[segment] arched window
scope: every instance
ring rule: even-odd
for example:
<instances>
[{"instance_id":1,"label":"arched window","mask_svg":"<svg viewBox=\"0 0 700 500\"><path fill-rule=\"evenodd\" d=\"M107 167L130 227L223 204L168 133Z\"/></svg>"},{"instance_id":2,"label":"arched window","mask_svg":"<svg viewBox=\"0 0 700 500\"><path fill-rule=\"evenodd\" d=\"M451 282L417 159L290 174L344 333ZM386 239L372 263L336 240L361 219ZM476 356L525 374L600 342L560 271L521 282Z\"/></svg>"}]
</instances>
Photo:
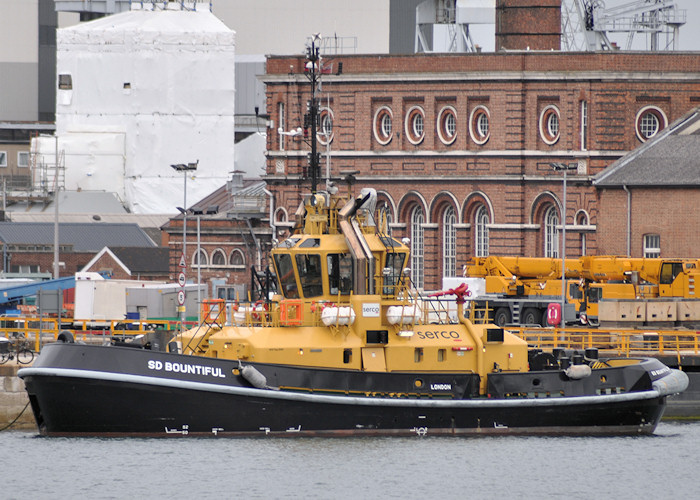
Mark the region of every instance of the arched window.
<instances>
[{"instance_id":1,"label":"arched window","mask_svg":"<svg viewBox=\"0 0 700 500\"><path fill-rule=\"evenodd\" d=\"M216 249L212 255L212 265L215 266L225 266L226 264L226 257L222 249Z\"/></svg>"},{"instance_id":2,"label":"arched window","mask_svg":"<svg viewBox=\"0 0 700 500\"><path fill-rule=\"evenodd\" d=\"M443 230L443 276L449 277L456 275L456 228L455 230L456 218L454 207L448 207L443 214L443 222L442 226Z\"/></svg>"},{"instance_id":3,"label":"arched window","mask_svg":"<svg viewBox=\"0 0 700 500\"><path fill-rule=\"evenodd\" d=\"M235 266L244 266L245 264L245 258L243 254L240 250L236 249L232 251L230 255L229 260L230 265Z\"/></svg>"},{"instance_id":4,"label":"arched window","mask_svg":"<svg viewBox=\"0 0 700 500\"><path fill-rule=\"evenodd\" d=\"M423 225L425 220L423 211L421 207L416 206L411 213L411 278L416 288L422 289L424 285L424 248Z\"/></svg>"},{"instance_id":5,"label":"arched window","mask_svg":"<svg viewBox=\"0 0 700 500\"><path fill-rule=\"evenodd\" d=\"M489 231L488 226L490 223L489 214L485 205L480 205L475 214L474 227L475 255L479 257L489 256Z\"/></svg>"},{"instance_id":6,"label":"arched window","mask_svg":"<svg viewBox=\"0 0 700 500\"><path fill-rule=\"evenodd\" d=\"M377 217L379 231L386 235L391 236L391 225L393 222L393 216L390 208L388 202L382 202L379 206Z\"/></svg>"},{"instance_id":7,"label":"arched window","mask_svg":"<svg viewBox=\"0 0 700 500\"><path fill-rule=\"evenodd\" d=\"M546 211L544 215L544 257L557 258L559 257L559 228L560 220L558 210L553 204Z\"/></svg>"},{"instance_id":8,"label":"arched window","mask_svg":"<svg viewBox=\"0 0 700 500\"><path fill-rule=\"evenodd\" d=\"M205 250L201 249L193 255L193 266L196 267L200 267L200 263L201 263L201 267L206 267L208 264L208 256Z\"/></svg>"}]
</instances>

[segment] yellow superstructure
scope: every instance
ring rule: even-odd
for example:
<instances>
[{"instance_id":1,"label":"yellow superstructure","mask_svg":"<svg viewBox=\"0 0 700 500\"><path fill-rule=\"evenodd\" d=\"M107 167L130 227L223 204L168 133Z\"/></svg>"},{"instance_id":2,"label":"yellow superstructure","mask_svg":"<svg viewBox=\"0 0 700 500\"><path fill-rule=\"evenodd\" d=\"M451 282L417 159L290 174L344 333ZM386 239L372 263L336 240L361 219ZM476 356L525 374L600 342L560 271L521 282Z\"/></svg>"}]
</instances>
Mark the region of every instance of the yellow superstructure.
<instances>
[{"instance_id":1,"label":"yellow superstructure","mask_svg":"<svg viewBox=\"0 0 700 500\"><path fill-rule=\"evenodd\" d=\"M492 325L474 324L464 317L462 300L458 299L457 314L450 313L447 302L436 297L419 297L411 287L407 268L409 248L371 223L373 191L364 191L357 199L341 199L316 194L308 197L299 215L296 233L272 250L271 259L277 286L275 292L268 300L231 304L220 301L210 301L204 324L177 337L183 353L251 362L370 372L432 372L479 373L484 394L488 373L494 371L528 371L528 346L523 340Z\"/></svg>"}]
</instances>

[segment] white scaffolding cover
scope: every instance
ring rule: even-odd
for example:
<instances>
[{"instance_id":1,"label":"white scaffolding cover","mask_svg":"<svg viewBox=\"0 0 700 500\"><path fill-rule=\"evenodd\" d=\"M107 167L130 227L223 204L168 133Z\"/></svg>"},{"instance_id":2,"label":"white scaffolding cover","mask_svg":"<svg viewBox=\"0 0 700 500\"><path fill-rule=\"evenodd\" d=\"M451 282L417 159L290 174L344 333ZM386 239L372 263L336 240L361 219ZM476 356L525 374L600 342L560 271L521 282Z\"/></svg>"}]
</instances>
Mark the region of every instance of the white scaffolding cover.
<instances>
[{"instance_id":1,"label":"white scaffolding cover","mask_svg":"<svg viewBox=\"0 0 700 500\"><path fill-rule=\"evenodd\" d=\"M190 172L187 181L188 205L206 196L225 183L234 166L234 33L208 10L134 10L58 30L57 70L59 85L57 92L56 125L60 145L65 144L66 189L88 189L116 191L134 213L169 213L183 204L183 173L175 171L170 165L199 162L197 172ZM51 155L55 146L46 141L44 153ZM117 145L123 136L120 152Z\"/></svg>"}]
</instances>

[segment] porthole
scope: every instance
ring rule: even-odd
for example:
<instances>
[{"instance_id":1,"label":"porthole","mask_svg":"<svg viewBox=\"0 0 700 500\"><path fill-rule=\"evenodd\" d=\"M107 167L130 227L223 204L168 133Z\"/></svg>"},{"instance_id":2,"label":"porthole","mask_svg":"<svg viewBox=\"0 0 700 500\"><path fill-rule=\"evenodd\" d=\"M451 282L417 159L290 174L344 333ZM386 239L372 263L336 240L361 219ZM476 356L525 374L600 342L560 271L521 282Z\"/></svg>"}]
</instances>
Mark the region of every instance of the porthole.
<instances>
[{"instance_id":1,"label":"porthole","mask_svg":"<svg viewBox=\"0 0 700 500\"><path fill-rule=\"evenodd\" d=\"M667 126L667 120L666 116L662 110L654 106L648 106L643 108L636 114L635 125L636 134L640 141L644 142L652 138L657 135L657 133Z\"/></svg>"},{"instance_id":2,"label":"porthole","mask_svg":"<svg viewBox=\"0 0 700 500\"><path fill-rule=\"evenodd\" d=\"M451 106L444 106L439 113L437 123L438 136L443 143L447 145L451 144L455 141L457 134L457 123L456 110Z\"/></svg>"},{"instance_id":3,"label":"porthole","mask_svg":"<svg viewBox=\"0 0 700 500\"><path fill-rule=\"evenodd\" d=\"M540 135L545 143L550 145L554 144L558 141L560 134L560 117L558 108L552 104L543 109L541 114L539 123Z\"/></svg>"},{"instance_id":4,"label":"porthole","mask_svg":"<svg viewBox=\"0 0 700 500\"><path fill-rule=\"evenodd\" d=\"M405 131L407 139L413 144L419 144L424 139L424 127L425 117L423 109L418 106L413 106L407 112L405 120Z\"/></svg>"},{"instance_id":5,"label":"porthole","mask_svg":"<svg viewBox=\"0 0 700 500\"><path fill-rule=\"evenodd\" d=\"M373 130L375 138L380 144L385 145L391 141L392 135L392 123L393 115L391 110L389 107L383 106L376 111L373 122Z\"/></svg>"},{"instance_id":6,"label":"porthole","mask_svg":"<svg viewBox=\"0 0 700 500\"><path fill-rule=\"evenodd\" d=\"M490 136L490 114L488 108L482 105L475 107L472 111L470 117L470 136L475 143L480 145L486 143Z\"/></svg>"},{"instance_id":7,"label":"porthole","mask_svg":"<svg viewBox=\"0 0 700 500\"><path fill-rule=\"evenodd\" d=\"M330 143L333 139L333 121L334 119L332 110L326 107L320 108L319 117L319 124L317 138L319 143L326 145Z\"/></svg>"}]
</instances>

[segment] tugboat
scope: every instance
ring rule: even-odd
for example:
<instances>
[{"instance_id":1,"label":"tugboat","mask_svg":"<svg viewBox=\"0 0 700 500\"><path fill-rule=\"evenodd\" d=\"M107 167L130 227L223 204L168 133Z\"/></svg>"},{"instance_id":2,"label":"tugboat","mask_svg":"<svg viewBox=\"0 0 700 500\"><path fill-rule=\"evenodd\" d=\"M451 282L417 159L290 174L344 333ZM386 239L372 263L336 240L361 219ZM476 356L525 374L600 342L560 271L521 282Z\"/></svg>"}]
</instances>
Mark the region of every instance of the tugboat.
<instances>
[{"instance_id":1,"label":"tugboat","mask_svg":"<svg viewBox=\"0 0 700 500\"><path fill-rule=\"evenodd\" d=\"M505 434L632 435L653 433L663 413L667 397L686 389L688 376L653 359L604 359L593 347L582 352L559 349L549 352L529 348L524 340L495 325L473 322L465 312L469 291L465 285L422 297L410 285L408 244L387 234L386 221L376 215L376 192L365 187L358 196L316 191L315 118L317 111L318 48L313 40L307 52L311 82L312 188L297 211L295 232L270 252L271 278L275 286L254 301L227 303L222 300L206 301L201 326L175 335L164 350L149 349L147 343L90 345L74 342L68 333L44 348L34 365L20 370L41 435L229 436L300 435L442 435Z\"/></svg>"}]
</instances>

